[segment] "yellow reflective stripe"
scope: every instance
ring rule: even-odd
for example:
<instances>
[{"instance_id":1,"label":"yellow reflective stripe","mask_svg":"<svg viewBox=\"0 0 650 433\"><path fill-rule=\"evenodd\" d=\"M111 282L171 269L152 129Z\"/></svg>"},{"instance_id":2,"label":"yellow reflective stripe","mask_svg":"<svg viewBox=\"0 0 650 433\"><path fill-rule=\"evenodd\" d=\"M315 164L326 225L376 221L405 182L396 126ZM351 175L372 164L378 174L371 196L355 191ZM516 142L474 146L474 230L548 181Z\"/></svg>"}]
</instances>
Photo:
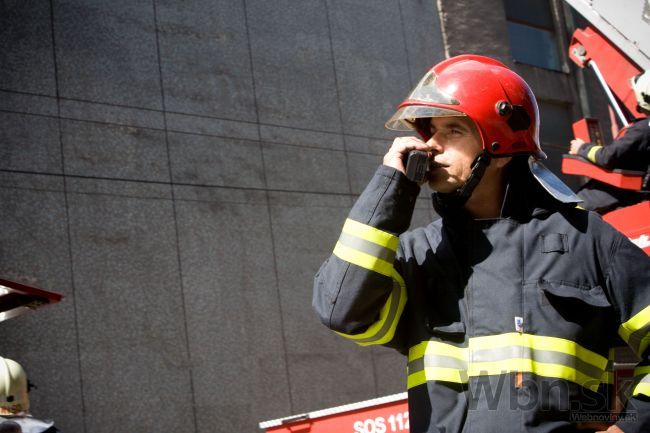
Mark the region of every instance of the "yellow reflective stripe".
<instances>
[{"instance_id":1,"label":"yellow reflective stripe","mask_svg":"<svg viewBox=\"0 0 650 433\"><path fill-rule=\"evenodd\" d=\"M650 396L650 366L646 366L642 367L638 367L634 369L635 382L636 384L632 391L632 396L641 395Z\"/></svg>"},{"instance_id":2,"label":"yellow reflective stripe","mask_svg":"<svg viewBox=\"0 0 650 433\"><path fill-rule=\"evenodd\" d=\"M539 376L559 378L573 382L596 392L600 384L600 380L587 376L572 368L560 365L539 363L533 360L519 358L502 361L475 363L471 363L468 372L459 369L436 367L425 367L425 369L413 373L408 376L408 389L425 383L429 381L447 381L457 383L467 383L470 377L474 377L490 375L498 375L515 372L531 373Z\"/></svg>"},{"instance_id":3,"label":"yellow reflective stripe","mask_svg":"<svg viewBox=\"0 0 650 433\"><path fill-rule=\"evenodd\" d=\"M395 252L387 248L374 243L355 236L348 233L342 232L339 237L338 242L350 248L385 261L390 263L394 262L396 254Z\"/></svg>"},{"instance_id":4,"label":"yellow reflective stripe","mask_svg":"<svg viewBox=\"0 0 650 433\"><path fill-rule=\"evenodd\" d=\"M576 383L593 391L597 390L600 384L600 378L594 378L582 373L574 368L562 365L542 363L531 359L521 358L514 358L505 360L490 362L482 362L470 363L469 376L497 375L514 372L523 372L532 373L540 376L560 378Z\"/></svg>"},{"instance_id":5,"label":"yellow reflective stripe","mask_svg":"<svg viewBox=\"0 0 650 433\"><path fill-rule=\"evenodd\" d=\"M364 346L382 344L388 343L393 338L398 323L407 301L407 293L405 283L402 277L394 270L392 276L394 282L393 289L386 302L380 311L378 320L374 323L364 332L360 334L348 334L337 332L340 336L353 340L358 344Z\"/></svg>"},{"instance_id":6,"label":"yellow reflective stripe","mask_svg":"<svg viewBox=\"0 0 650 433\"><path fill-rule=\"evenodd\" d=\"M649 305L631 318L631 319L623 323L619 328L619 335L627 342L631 334L647 325L650 321L650 305Z\"/></svg>"},{"instance_id":7,"label":"yellow reflective stripe","mask_svg":"<svg viewBox=\"0 0 650 433\"><path fill-rule=\"evenodd\" d=\"M638 376L650 374L650 366L643 366L641 367L635 367L633 373L635 377Z\"/></svg>"},{"instance_id":8,"label":"yellow reflective stripe","mask_svg":"<svg viewBox=\"0 0 650 433\"><path fill-rule=\"evenodd\" d=\"M459 347L437 341L424 341L410 348L408 357L409 365L409 373L407 381L407 388L409 389L427 382L428 381L439 381L459 383L467 383L468 379L467 374L467 362L469 351L466 347ZM416 371L411 371L410 368L416 368ZM454 367L456 365L463 367L462 368ZM452 365L452 367L443 365Z\"/></svg>"},{"instance_id":9,"label":"yellow reflective stripe","mask_svg":"<svg viewBox=\"0 0 650 433\"><path fill-rule=\"evenodd\" d=\"M408 358L409 362L422 357L426 354L437 354L452 357L464 361L468 360L468 348L459 347L436 341L425 341L413 347L409 350Z\"/></svg>"},{"instance_id":10,"label":"yellow reflective stripe","mask_svg":"<svg viewBox=\"0 0 650 433\"><path fill-rule=\"evenodd\" d=\"M343 227L343 232L359 237L363 239L377 244L396 252L399 241L398 237L389 233L351 219L347 219Z\"/></svg>"},{"instance_id":11,"label":"yellow reflective stripe","mask_svg":"<svg viewBox=\"0 0 650 433\"><path fill-rule=\"evenodd\" d=\"M533 360L538 363L543 364L565 366L576 370L587 376L599 381L603 374L603 369L593 366L574 356L559 352L554 351L542 350L521 346L509 346L505 347L472 352L471 360L474 364L481 363L504 362L513 359L524 359Z\"/></svg>"},{"instance_id":12,"label":"yellow reflective stripe","mask_svg":"<svg viewBox=\"0 0 650 433\"><path fill-rule=\"evenodd\" d=\"M424 341L422 342L417 344L413 346L409 349L408 360L409 362L415 359L423 357L426 351L426 347L431 343L435 343L431 341ZM444 343L439 343L442 344Z\"/></svg>"},{"instance_id":13,"label":"yellow reflective stripe","mask_svg":"<svg viewBox=\"0 0 650 433\"><path fill-rule=\"evenodd\" d=\"M428 381L444 381L458 383L467 383L468 379L466 367L468 360L469 349L455 346L437 341L424 341L410 348L408 358L410 367L417 364L418 370L413 372L409 371L407 382L408 389L425 383ZM449 364L450 358L459 361L462 368L445 367L441 365L431 365L436 363Z\"/></svg>"},{"instance_id":14,"label":"yellow reflective stripe","mask_svg":"<svg viewBox=\"0 0 650 433\"><path fill-rule=\"evenodd\" d=\"M601 380L601 382L608 384L614 384L615 373L612 371L604 371L602 376L600 380Z\"/></svg>"},{"instance_id":15,"label":"yellow reflective stripe","mask_svg":"<svg viewBox=\"0 0 650 433\"><path fill-rule=\"evenodd\" d=\"M353 340L360 345L384 344L392 340L398 323L407 301L406 287L403 278L395 271L392 260L398 246L399 238L389 233L351 219L347 219L344 225L341 236L334 249L334 255L343 260L360 267L392 278L394 282L393 289L381 310L377 321L368 327L366 331L360 334L348 334L337 332L341 336Z\"/></svg>"},{"instance_id":16,"label":"yellow reflective stripe","mask_svg":"<svg viewBox=\"0 0 650 433\"><path fill-rule=\"evenodd\" d=\"M650 316L650 305L649 305L634 316L629 320L620 325L618 332L624 341L629 344L635 352L639 355L643 353L650 343Z\"/></svg>"},{"instance_id":17,"label":"yellow reflective stripe","mask_svg":"<svg viewBox=\"0 0 650 433\"><path fill-rule=\"evenodd\" d=\"M573 342L562 338L515 333L507 333L498 335L469 338L469 348L455 346L437 341L425 341L411 347L409 351L409 365L418 371L409 371L409 386L416 386L430 380L446 380L450 377L454 378L453 382L459 382L459 378L486 375L498 375L511 372L525 372L547 377L561 378L578 384L595 391L603 380L609 382L612 378L604 371L608 364L608 359ZM454 365L449 363L449 357L465 362L469 365L467 370L456 368L444 368L443 364Z\"/></svg>"},{"instance_id":18,"label":"yellow reflective stripe","mask_svg":"<svg viewBox=\"0 0 650 433\"><path fill-rule=\"evenodd\" d=\"M646 382L641 382L635 386L632 392L633 397L634 396L641 395L649 396L650 398L650 383Z\"/></svg>"},{"instance_id":19,"label":"yellow reflective stripe","mask_svg":"<svg viewBox=\"0 0 650 433\"><path fill-rule=\"evenodd\" d=\"M439 367L426 367L423 369L408 375L407 382L407 389L409 389L424 384L429 381L443 381L457 383L468 383L469 377L468 379L467 371L453 368Z\"/></svg>"},{"instance_id":20,"label":"yellow reflective stripe","mask_svg":"<svg viewBox=\"0 0 650 433\"><path fill-rule=\"evenodd\" d=\"M615 374L613 370L616 357L616 347L608 349L608 362L606 368L601 377L601 382L608 384L614 384Z\"/></svg>"},{"instance_id":21,"label":"yellow reflective stripe","mask_svg":"<svg viewBox=\"0 0 650 433\"><path fill-rule=\"evenodd\" d=\"M543 336L521 333L509 333L497 335L470 338L470 348L472 352L480 350L485 350L509 346L521 346L539 350L553 351L570 355L575 357L602 370L606 368L608 360L604 357L583 347L572 341L556 337Z\"/></svg>"},{"instance_id":22,"label":"yellow reflective stripe","mask_svg":"<svg viewBox=\"0 0 650 433\"><path fill-rule=\"evenodd\" d=\"M592 163L596 163L596 153L603 147L601 146L592 146L589 150L587 154L587 159L591 161Z\"/></svg>"},{"instance_id":23,"label":"yellow reflective stripe","mask_svg":"<svg viewBox=\"0 0 650 433\"><path fill-rule=\"evenodd\" d=\"M421 370L417 372L412 374L409 374L407 380L407 389L411 389L412 388L426 383L427 379L425 370Z\"/></svg>"},{"instance_id":24,"label":"yellow reflective stripe","mask_svg":"<svg viewBox=\"0 0 650 433\"><path fill-rule=\"evenodd\" d=\"M381 259L365 253L351 248L339 242L338 241L333 252L336 256L343 260L358 266L378 273L387 276L391 276L393 269L393 263L390 263Z\"/></svg>"}]
</instances>

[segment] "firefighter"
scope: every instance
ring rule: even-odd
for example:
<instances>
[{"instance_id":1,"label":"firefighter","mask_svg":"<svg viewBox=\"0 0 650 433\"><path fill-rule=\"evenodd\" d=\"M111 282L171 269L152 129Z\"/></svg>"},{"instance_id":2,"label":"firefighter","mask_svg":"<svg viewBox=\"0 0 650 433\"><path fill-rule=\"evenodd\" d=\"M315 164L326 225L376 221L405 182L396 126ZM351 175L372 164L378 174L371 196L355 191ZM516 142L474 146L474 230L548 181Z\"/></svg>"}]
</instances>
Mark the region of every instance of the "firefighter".
<instances>
[{"instance_id":1,"label":"firefighter","mask_svg":"<svg viewBox=\"0 0 650 433\"><path fill-rule=\"evenodd\" d=\"M20 364L10 359L0 357L0 431L32 433L54 433L58 432L53 422L39 420L33 417L29 413L30 404L28 395L29 385L25 371Z\"/></svg>"},{"instance_id":2,"label":"firefighter","mask_svg":"<svg viewBox=\"0 0 650 433\"><path fill-rule=\"evenodd\" d=\"M384 345L407 355L407 382L411 432L469 433L606 431L631 433L650 432L650 363L648 357L650 318L650 259L636 246L593 213L576 208L577 196L539 162L546 157L539 144L539 119L536 99L524 80L498 61L474 54L448 58L430 69L388 122L389 129L415 130L420 137L397 137L373 177L352 208L331 256L323 263L314 280L313 305L324 325L361 346ZM643 359L635 371L635 383L625 411L612 420L607 413L610 351L624 340ZM405 176L404 158L410 150L421 150L429 154L429 170L425 181L433 191L433 205L441 219L407 232L420 186Z\"/></svg>"},{"instance_id":3,"label":"firefighter","mask_svg":"<svg viewBox=\"0 0 650 433\"><path fill-rule=\"evenodd\" d=\"M570 154L582 156L593 163L608 169L622 169L646 172L644 189L648 191L650 179L650 120L646 115L650 115L650 70L632 78L630 83L637 100L637 110L647 117L639 118L619 132L615 140L606 146L599 146L593 143L587 143L580 139L571 140ZM601 213L606 213L616 208L632 205L648 198L647 193L618 188L591 178L578 191L578 195L583 201L581 207Z\"/></svg>"}]
</instances>

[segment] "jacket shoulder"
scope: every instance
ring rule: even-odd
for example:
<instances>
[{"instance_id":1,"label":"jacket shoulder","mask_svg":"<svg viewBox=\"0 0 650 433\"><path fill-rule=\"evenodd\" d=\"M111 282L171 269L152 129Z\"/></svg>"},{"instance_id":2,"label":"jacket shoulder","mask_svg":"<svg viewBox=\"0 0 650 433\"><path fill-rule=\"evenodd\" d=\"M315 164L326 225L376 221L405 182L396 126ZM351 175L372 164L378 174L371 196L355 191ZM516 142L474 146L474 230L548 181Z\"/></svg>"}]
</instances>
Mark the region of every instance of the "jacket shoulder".
<instances>
[{"instance_id":1,"label":"jacket shoulder","mask_svg":"<svg viewBox=\"0 0 650 433\"><path fill-rule=\"evenodd\" d=\"M440 218L425 226L417 227L400 235L400 247L404 255L411 255L425 249L430 249L439 243L441 239L441 230L442 226Z\"/></svg>"},{"instance_id":2,"label":"jacket shoulder","mask_svg":"<svg viewBox=\"0 0 650 433\"><path fill-rule=\"evenodd\" d=\"M604 220L601 215L593 211L589 211L577 208L567 208L557 213L575 232L579 236L592 239L596 243L604 247L608 247L614 244L618 244L625 236L619 231Z\"/></svg>"}]
</instances>

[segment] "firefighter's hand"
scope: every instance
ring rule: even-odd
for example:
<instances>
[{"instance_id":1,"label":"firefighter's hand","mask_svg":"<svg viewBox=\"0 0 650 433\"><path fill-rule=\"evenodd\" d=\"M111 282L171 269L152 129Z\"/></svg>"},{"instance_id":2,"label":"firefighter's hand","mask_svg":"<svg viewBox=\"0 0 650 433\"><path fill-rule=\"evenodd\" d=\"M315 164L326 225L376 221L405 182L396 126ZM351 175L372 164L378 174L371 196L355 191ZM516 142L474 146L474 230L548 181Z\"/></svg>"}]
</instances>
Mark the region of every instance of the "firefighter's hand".
<instances>
[{"instance_id":1,"label":"firefighter's hand","mask_svg":"<svg viewBox=\"0 0 650 433\"><path fill-rule=\"evenodd\" d=\"M620 428L615 425L610 425L603 423L598 423L589 422L585 423L579 423L576 427L580 430L591 430L597 433L625 433Z\"/></svg>"},{"instance_id":2,"label":"firefighter's hand","mask_svg":"<svg viewBox=\"0 0 650 433\"><path fill-rule=\"evenodd\" d=\"M580 148L580 147L586 142L581 139L577 138L570 141L571 144L569 152L569 154L576 155L577 155Z\"/></svg>"},{"instance_id":3,"label":"firefighter's hand","mask_svg":"<svg viewBox=\"0 0 650 433\"><path fill-rule=\"evenodd\" d=\"M399 137L394 140L392 145L383 158L383 164L394 168L405 174L406 171L405 166L405 160L408 153L412 150L421 150L427 152L431 150L422 140L416 137L409 136L407 137Z\"/></svg>"},{"instance_id":4,"label":"firefighter's hand","mask_svg":"<svg viewBox=\"0 0 650 433\"><path fill-rule=\"evenodd\" d=\"M615 425L611 425L607 430L598 431L595 433L625 433L620 428Z\"/></svg>"}]
</instances>

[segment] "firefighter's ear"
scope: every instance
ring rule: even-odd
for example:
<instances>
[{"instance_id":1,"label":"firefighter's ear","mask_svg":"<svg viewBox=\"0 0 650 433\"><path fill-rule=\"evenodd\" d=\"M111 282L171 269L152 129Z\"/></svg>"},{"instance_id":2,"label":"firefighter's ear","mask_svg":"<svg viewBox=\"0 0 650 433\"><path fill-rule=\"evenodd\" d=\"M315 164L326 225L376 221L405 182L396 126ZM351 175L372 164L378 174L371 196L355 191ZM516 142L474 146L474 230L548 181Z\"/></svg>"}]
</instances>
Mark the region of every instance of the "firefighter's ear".
<instances>
[{"instance_id":1,"label":"firefighter's ear","mask_svg":"<svg viewBox=\"0 0 650 433\"><path fill-rule=\"evenodd\" d=\"M512 157L501 157L497 158L493 158L491 164L492 164L498 168L504 168L512 159Z\"/></svg>"}]
</instances>

